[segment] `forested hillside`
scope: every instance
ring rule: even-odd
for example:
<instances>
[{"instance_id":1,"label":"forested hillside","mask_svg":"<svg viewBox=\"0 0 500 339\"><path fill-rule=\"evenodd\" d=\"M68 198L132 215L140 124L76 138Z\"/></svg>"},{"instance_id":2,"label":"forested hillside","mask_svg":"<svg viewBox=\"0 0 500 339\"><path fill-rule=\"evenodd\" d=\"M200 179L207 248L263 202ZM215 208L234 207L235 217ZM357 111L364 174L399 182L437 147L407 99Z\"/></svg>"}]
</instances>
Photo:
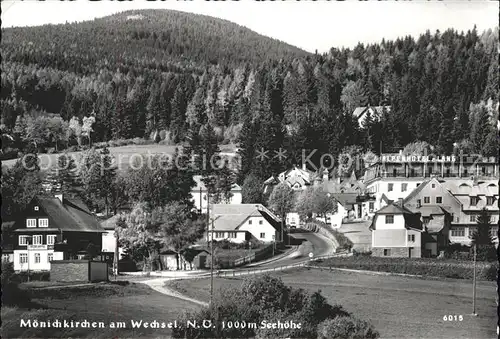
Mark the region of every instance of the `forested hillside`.
<instances>
[{"instance_id":1,"label":"forested hillside","mask_svg":"<svg viewBox=\"0 0 500 339\"><path fill-rule=\"evenodd\" d=\"M338 154L345 146L356 145L372 151L391 150L417 140L429 142L445 153L451 152L456 141L466 150L491 155L496 153L498 142L493 124L498 115L495 105L498 101L498 31L426 32L416 39L409 37L341 50L334 48L324 55L313 55L226 21L197 15L170 11L145 10L127 12L84 23L26 28L2 29L2 87L1 98L3 135L13 136L2 147L21 148L25 140L36 140L39 147L52 148L114 139L149 138L175 143L196 137L208 122L221 142L239 142L244 161L243 174L254 170L263 176L290 164L267 164L261 169L255 169L253 150L262 147L272 151L283 147L297 158L303 148ZM391 109L378 120L370 118L362 130L351 114L356 107L369 105L390 105ZM94 115L95 119L89 140L81 140L83 118Z\"/></svg>"}]
</instances>

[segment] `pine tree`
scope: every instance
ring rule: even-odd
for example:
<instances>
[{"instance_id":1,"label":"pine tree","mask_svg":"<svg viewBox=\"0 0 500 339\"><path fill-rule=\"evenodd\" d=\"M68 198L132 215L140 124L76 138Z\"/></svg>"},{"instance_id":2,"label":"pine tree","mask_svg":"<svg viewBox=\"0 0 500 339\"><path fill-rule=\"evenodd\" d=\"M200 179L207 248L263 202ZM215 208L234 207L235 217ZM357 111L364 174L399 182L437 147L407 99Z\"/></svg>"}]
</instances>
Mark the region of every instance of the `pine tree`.
<instances>
[{"instance_id":1,"label":"pine tree","mask_svg":"<svg viewBox=\"0 0 500 339\"><path fill-rule=\"evenodd\" d=\"M477 227L477 231L471 236L472 244L479 246L486 246L493 245L493 240L491 234L491 223L490 225L491 218L487 209L483 208L479 214L476 219Z\"/></svg>"}]
</instances>

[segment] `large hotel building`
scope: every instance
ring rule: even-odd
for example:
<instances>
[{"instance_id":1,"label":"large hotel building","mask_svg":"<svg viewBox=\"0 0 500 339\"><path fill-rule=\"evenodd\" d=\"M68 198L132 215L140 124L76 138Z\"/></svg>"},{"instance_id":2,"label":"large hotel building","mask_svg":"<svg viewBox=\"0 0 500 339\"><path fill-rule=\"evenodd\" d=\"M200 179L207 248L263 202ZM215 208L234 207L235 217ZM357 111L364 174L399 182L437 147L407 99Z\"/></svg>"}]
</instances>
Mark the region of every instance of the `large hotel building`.
<instances>
[{"instance_id":1,"label":"large hotel building","mask_svg":"<svg viewBox=\"0 0 500 339\"><path fill-rule=\"evenodd\" d=\"M379 158L366 168L364 176L364 184L367 190L374 198L374 212L379 211L390 203L405 199L418 187L423 183L427 184L433 178L439 182L460 204L450 210L454 217L450 225L451 229L450 238L451 242L468 242L473 231L478 213L482 207L486 207L491 214L491 223L497 224L499 211L498 206L498 163L496 157L480 157L448 155L442 156L407 156L400 154L382 154ZM450 209L445 202L445 198L436 193L436 197L430 196L422 198L421 205L435 205Z\"/></svg>"}]
</instances>

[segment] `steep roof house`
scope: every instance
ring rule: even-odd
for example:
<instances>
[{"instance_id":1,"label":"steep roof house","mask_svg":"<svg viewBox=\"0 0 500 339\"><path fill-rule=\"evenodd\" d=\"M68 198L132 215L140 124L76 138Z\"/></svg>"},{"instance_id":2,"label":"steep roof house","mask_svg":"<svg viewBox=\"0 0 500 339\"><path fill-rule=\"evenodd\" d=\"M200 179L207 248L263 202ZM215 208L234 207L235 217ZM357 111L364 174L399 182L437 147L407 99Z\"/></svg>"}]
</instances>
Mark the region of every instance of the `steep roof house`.
<instances>
[{"instance_id":1,"label":"steep roof house","mask_svg":"<svg viewBox=\"0 0 500 339\"><path fill-rule=\"evenodd\" d=\"M376 212L370 227L372 238L372 255L376 256L397 257L422 257L422 234L424 230L421 222L419 213L414 213L405 207L401 198L397 203L392 203L384 207L380 210Z\"/></svg>"},{"instance_id":2,"label":"steep roof house","mask_svg":"<svg viewBox=\"0 0 500 339\"><path fill-rule=\"evenodd\" d=\"M211 214L213 221L207 234L208 241L213 231L213 239L217 241L226 240L237 243L241 243L246 241L255 242L266 242L281 241L281 219L272 212L260 204L239 204L237 205L213 204Z\"/></svg>"},{"instance_id":3,"label":"steep roof house","mask_svg":"<svg viewBox=\"0 0 500 339\"><path fill-rule=\"evenodd\" d=\"M308 170L304 164L302 168L294 167L290 169L280 173L276 176L272 176L264 182L264 193L269 193L275 185L285 182L294 190L301 190L305 189L310 186L314 184L315 172Z\"/></svg>"},{"instance_id":4,"label":"steep roof house","mask_svg":"<svg viewBox=\"0 0 500 339\"><path fill-rule=\"evenodd\" d=\"M13 227L14 239L14 270L50 270L50 261L55 260L71 259L84 256L91 246L100 254L102 247L102 234L106 232L100 225L97 219L82 202L75 199L66 199L61 193L54 196L38 196L34 198L16 220Z\"/></svg>"}]
</instances>

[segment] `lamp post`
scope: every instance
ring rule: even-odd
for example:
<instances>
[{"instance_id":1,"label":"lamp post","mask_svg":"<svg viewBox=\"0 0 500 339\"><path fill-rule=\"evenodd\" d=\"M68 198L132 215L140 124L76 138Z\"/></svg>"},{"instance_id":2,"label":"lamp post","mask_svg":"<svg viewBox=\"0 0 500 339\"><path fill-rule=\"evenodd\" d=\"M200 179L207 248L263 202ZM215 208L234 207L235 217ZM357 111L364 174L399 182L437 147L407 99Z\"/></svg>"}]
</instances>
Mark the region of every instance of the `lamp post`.
<instances>
[{"instance_id":1,"label":"lamp post","mask_svg":"<svg viewBox=\"0 0 500 339\"><path fill-rule=\"evenodd\" d=\"M474 262L473 267L473 310L472 314L473 316L477 316L476 309L476 270L477 250L477 244L474 243L474 254L473 258Z\"/></svg>"},{"instance_id":2,"label":"lamp post","mask_svg":"<svg viewBox=\"0 0 500 339\"><path fill-rule=\"evenodd\" d=\"M212 306L213 300L214 280L213 274L214 260L214 254L213 241L214 225L214 221L218 219L218 217L214 218L213 217L210 219L211 223L211 240L210 244L211 258L211 272L210 277L211 275L210 295L210 308L212 312L213 310Z\"/></svg>"},{"instance_id":3,"label":"lamp post","mask_svg":"<svg viewBox=\"0 0 500 339\"><path fill-rule=\"evenodd\" d=\"M30 257L29 252L30 246L32 242L32 237L34 236L27 236L27 282L30 282Z\"/></svg>"}]
</instances>

